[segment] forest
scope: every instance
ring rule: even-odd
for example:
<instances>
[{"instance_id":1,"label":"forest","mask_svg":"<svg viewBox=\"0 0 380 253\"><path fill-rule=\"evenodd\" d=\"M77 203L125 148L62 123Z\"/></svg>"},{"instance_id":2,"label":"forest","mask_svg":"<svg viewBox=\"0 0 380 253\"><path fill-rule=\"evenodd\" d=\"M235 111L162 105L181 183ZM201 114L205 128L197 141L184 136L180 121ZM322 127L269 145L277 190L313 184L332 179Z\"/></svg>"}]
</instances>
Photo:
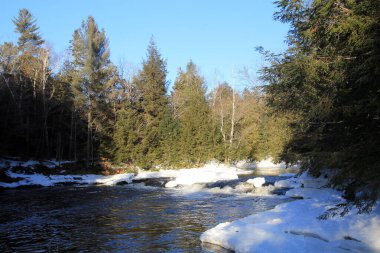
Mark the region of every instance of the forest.
<instances>
[{"instance_id":1,"label":"forest","mask_svg":"<svg viewBox=\"0 0 380 253\"><path fill-rule=\"evenodd\" d=\"M166 59L160 54L157 44L153 39L148 43L146 56L136 74L131 76L127 66L118 66L110 61L109 41L104 30L100 28L91 16L78 25L68 46L68 57L60 57L46 44L39 31L37 21L28 10L22 9L13 19L18 42L6 42L0 45L0 110L2 114L0 124L0 154L6 156L66 159L81 162L87 167L95 166L100 160L146 169L158 166L169 167L183 167L200 165L213 159L230 163L244 159L259 160L270 157L290 163L299 161L316 176L327 167L334 175L331 185L345 189L346 198L367 212L379 197L380 179L380 26L380 0L338 1L329 0L301 1L280 0L275 2L279 9L274 18L291 26L287 37L288 49L279 55L260 47L256 48L267 60L259 75L264 85L250 87L240 91L227 82L220 82L210 91L196 64L190 59L185 69L179 69L176 80L171 86L167 80Z\"/></svg>"},{"instance_id":2,"label":"forest","mask_svg":"<svg viewBox=\"0 0 380 253\"><path fill-rule=\"evenodd\" d=\"M16 45L11 42L1 45L1 110L3 114L0 133L2 141L0 153L6 155L39 158L52 158L84 161L88 167L102 159L148 168L159 165L170 166L187 166L201 164L213 159L230 162L240 159L262 159L268 156L279 158L284 144L289 138L288 118L271 115L263 89L258 87L239 92L226 82L219 83L214 90L207 92L206 84L195 63L190 60L184 70L180 69L170 92L166 74L166 61L161 55L154 40L149 41L146 58L137 74L131 76L125 66L117 66L110 61L109 41L104 30L99 28L93 17L88 17L74 33L68 51L70 56L60 60L40 36L36 20L28 10L24 9L12 20L19 37Z\"/></svg>"}]
</instances>

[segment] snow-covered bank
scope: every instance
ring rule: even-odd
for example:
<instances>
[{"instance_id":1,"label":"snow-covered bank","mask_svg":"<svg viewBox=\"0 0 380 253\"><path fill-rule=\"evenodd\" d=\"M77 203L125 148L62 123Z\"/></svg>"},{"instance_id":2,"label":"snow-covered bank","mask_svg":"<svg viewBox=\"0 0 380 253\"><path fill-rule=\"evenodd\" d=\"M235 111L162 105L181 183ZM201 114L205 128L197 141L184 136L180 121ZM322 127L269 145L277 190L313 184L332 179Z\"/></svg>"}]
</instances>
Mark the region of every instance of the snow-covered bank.
<instances>
[{"instance_id":1,"label":"snow-covered bank","mask_svg":"<svg viewBox=\"0 0 380 253\"><path fill-rule=\"evenodd\" d=\"M245 173L245 172L235 167L231 167L226 165L214 163L210 163L201 168L181 169L177 175L174 180L168 182L165 186L169 188L175 187L179 185L192 185L198 183L207 183L219 181L224 180L231 180L238 179L238 174L241 173Z\"/></svg>"},{"instance_id":2,"label":"snow-covered bank","mask_svg":"<svg viewBox=\"0 0 380 253\"><path fill-rule=\"evenodd\" d=\"M314 179L304 174L301 177L278 181L275 186L288 187L296 187L286 193L286 195L303 199L279 205L272 210L252 215L233 222L222 223L202 234L200 238L202 242L216 244L236 252L325 252L380 252L380 207L376 206L371 214L357 214L357 210L353 210L344 217L337 216L323 220L317 218L327 210L344 201L340 192L327 188L320 188L328 182L324 178Z\"/></svg>"},{"instance_id":3,"label":"snow-covered bank","mask_svg":"<svg viewBox=\"0 0 380 253\"><path fill-rule=\"evenodd\" d=\"M108 176L97 174L88 174L76 175L64 174L65 171L60 166L64 164L75 163L71 161L60 161L52 160L40 161L30 160L26 161L14 160L0 159L0 171L3 177L3 181L0 181L0 187L7 188L14 188L24 186L53 186L59 184L86 184L109 185L115 185L119 183L131 183L134 176L134 174L130 173L117 174ZM51 175L45 175L38 172L37 167L48 168Z\"/></svg>"},{"instance_id":4,"label":"snow-covered bank","mask_svg":"<svg viewBox=\"0 0 380 253\"><path fill-rule=\"evenodd\" d=\"M131 173L119 174L108 176L90 174L80 175L62 175L59 170L54 170L59 165L54 161L39 162L35 161L22 161L0 160L0 168L9 180L2 182L0 180L0 187L9 188L13 188L23 186L37 185L42 186L52 186L58 184L68 183L79 184L90 184L113 185L122 182L131 183L135 180L139 180L159 178L172 178L172 180L166 183L166 187L171 188L178 186L188 186L196 184L208 183L226 180L231 180L238 179L238 174L243 174L252 173L252 171L247 171L230 166L213 162L205 165L204 167L198 168L171 170L149 171L140 171L135 175ZM34 170L35 166L42 166L50 166L52 175L44 175ZM28 168L28 173L12 170L17 167Z\"/></svg>"},{"instance_id":5,"label":"snow-covered bank","mask_svg":"<svg viewBox=\"0 0 380 253\"><path fill-rule=\"evenodd\" d=\"M91 184L114 185L120 182L131 183L135 182L140 183L150 179L158 179L163 178L165 187L170 188L180 187L192 191L199 190L207 184L222 181L226 181L237 180L239 175L246 174L250 174L254 171L241 169L234 166L211 162L199 168L162 170L156 171L140 171L135 175L131 173L119 174L108 176L90 174L78 175L72 175L63 169L57 161L46 161L42 162L34 161L22 161L0 160L0 172L6 177L0 180L0 187L7 188L13 188L23 186L37 185L42 186L50 186L67 183L76 184ZM273 186L258 190L265 182L264 178L260 177L241 183L235 187L226 186L208 187L211 191L215 191L227 193L248 193L259 194L264 193L268 195L273 190ZM48 172L43 174L34 168L44 166L49 168ZM170 181L166 182L164 181L170 179ZM68 161L63 163L70 163Z\"/></svg>"},{"instance_id":6,"label":"snow-covered bank","mask_svg":"<svg viewBox=\"0 0 380 253\"><path fill-rule=\"evenodd\" d=\"M53 175L47 176L40 174L31 174L29 175L25 174L21 174L10 172L8 172L8 176L15 179L19 179L19 181L6 183L7 182L0 182L0 187L9 188L14 188L22 186L29 186L33 185L42 186L53 186L57 184L71 183L76 184L87 184L110 185L115 185L122 182L131 183L134 175L130 173L119 174L107 176L91 174L81 175Z\"/></svg>"},{"instance_id":7,"label":"snow-covered bank","mask_svg":"<svg viewBox=\"0 0 380 253\"><path fill-rule=\"evenodd\" d=\"M249 174L253 172L251 171L243 170L236 167L218 163L210 162L202 167L196 168L183 169L173 170L163 170L151 172L152 171L141 171L135 176L135 180L147 179L158 178L172 178L172 180L167 183L164 187L171 188L181 186L190 186L196 184L208 183L226 180L233 180L238 179L238 175L245 174Z\"/></svg>"},{"instance_id":8,"label":"snow-covered bank","mask_svg":"<svg viewBox=\"0 0 380 253\"><path fill-rule=\"evenodd\" d=\"M239 168L244 169L254 169L258 170L275 169L292 169L297 170L301 167L300 166L299 164L289 165L283 162L279 162L279 163L274 162L273 158L268 158L260 161L250 162L243 160L244 161L240 161L235 165Z\"/></svg>"}]
</instances>

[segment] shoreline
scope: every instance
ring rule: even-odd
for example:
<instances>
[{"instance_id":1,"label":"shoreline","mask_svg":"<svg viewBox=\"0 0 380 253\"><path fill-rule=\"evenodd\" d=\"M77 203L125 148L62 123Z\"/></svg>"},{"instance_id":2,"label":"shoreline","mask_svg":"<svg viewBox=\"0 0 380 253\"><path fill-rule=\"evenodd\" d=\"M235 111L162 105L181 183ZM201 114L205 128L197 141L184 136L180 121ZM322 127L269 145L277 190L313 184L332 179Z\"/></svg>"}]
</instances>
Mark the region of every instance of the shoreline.
<instances>
[{"instance_id":1,"label":"shoreline","mask_svg":"<svg viewBox=\"0 0 380 253\"><path fill-rule=\"evenodd\" d=\"M297 170L292 169L284 169L277 164L272 163L272 168L260 168L252 169L248 169L244 166L234 165L228 165L221 163L211 162L201 167L152 170L145 171L139 170L133 173L129 172L125 172L121 169L110 169L101 173L93 173L94 171L87 169L81 169L77 164L72 161L62 161L50 160L40 161L30 160L24 161L18 160L0 159L0 189L35 187L50 187L58 185L83 185L87 184L92 185L106 185L129 184L135 180L139 180L149 178L173 178L166 187L172 188L181 185L191 185L195 183L208 183L223 180L230 180L237 179L238 175L255 173L260 174L277 174L293 172L297 172ZM268 165L268 159L264 163Z\"/></svg>"},{"instance_id":2,"label":"shoreline","mask_svg":"<svg viewBox=\"0 0 380 253\"><path fill-rule=\"evenodd\" d=\"M294 199L294 201L278 205L274 209L254 214L238 220L222 223L202 233L200 239L202 243L214 245L237 252L311 252L366 252L380 252L380 209L377 204L371 214L356 214L357 209L353 208L345 217L336 216L326 219L317 219L329 209L345 202L341 192L326 187L328 182L327 175L323 175L319 178L313 178L304 173L295 177L292 172L298 172L293 168L284 169L280 167L268 168L244 169L234 166L212 162L200 168L193 168L173 169L154 171L139 171L135 173L121 173L112 175L90 174L61 175L32 173L32 168L41 163L33 161L7 161L9 166L4 167L4 160L0 160L1 173L8 177L8 182L0 181L0 189L9 189L35 187L47 187L67 185L102 185L109 186L134 183L140 180L167 179L160 187L171 188L179 187L191 191L199 191L199 185L215 184L215 188L207 189L211 193L226 193L233 194L250 193L259 196L267 195L275 189L291 189L286 191L285 196ZM258 176L253 180L242 181L232 188L219 183L225 181L236 180L239 175L249 174ZM261 173L268 175L274 174L288 178L274 182L274 185L261 187L266 181L259 177ZM13 172L12 167L24 168L27 173ZM58 171L53 161L50 169Z\"/></svg>"},{"instance_id":3,"label":"shoreline","mask_svg":"<svg viewBox=\"0 0 380 253\"><path fill-rule=\"evenodd\" d=\"M325 214L329 209L345 202L340 192L330 188L325 188L327 181L326 177L313 178L304 173L301 176L275 182L276 187L288 187L293 189L288 190L285 195L295 199L291 202L277 205L274 209L251 215L235 221L222 223L204 232L200 237L201 242L213 244L237 252L290 252L295 253L307 252L311 253L318 252L380 252L380 208L377 204L370 214L358 214L355 207L343 217L339 215L325 219L320 219L321 215Z\"/></svg>"}]
</instances>

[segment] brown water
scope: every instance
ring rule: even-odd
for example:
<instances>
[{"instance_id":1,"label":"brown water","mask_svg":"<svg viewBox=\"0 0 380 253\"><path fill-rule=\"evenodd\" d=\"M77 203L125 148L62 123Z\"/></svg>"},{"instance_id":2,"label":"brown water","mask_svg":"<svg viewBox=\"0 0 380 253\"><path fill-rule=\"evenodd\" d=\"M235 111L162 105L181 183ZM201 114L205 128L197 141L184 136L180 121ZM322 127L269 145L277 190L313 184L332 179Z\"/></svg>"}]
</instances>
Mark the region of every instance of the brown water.
<instances>
[{"instance_id":1,"label":"brown water","mask_svg":"<svg viewBox=\"0 0 380 253\"><path fill-rule=\"evenodd\" d=\"M105 187L96 186L80 187L67 186L46 188L5 190L0 191L0 252L227 252L221 248L209 247L202 247L199 237L202 232L222 222L234 220L258 212L273 208L274 206L288 200L276 197L258 197L222 194L213 194L201 192L190 193L175 189L144 187L133 185Z\"/></svg>"}]
</instances>

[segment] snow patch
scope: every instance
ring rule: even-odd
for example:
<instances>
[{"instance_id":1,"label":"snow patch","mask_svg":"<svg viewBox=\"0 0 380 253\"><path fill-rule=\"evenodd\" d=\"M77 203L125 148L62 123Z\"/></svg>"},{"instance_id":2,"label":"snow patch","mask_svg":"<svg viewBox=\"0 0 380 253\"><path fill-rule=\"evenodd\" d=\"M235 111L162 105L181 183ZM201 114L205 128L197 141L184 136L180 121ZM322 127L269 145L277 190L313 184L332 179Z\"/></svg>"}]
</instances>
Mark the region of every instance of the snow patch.
<instances>
[{"instance_id":1,"label":"snow patch","mask_svg":"<svg viewBox=\"0 0 380 253\"><path fill-rule=\"evenodd\" d=\"M250 179L249 178L246 182L253 185L257 188L262 187L263 184L265 184L265 178L263 177L255 177L257 178Z\"/></svg>"},{"instance_id":2,"label":"snow patch","mask_svg":"<svg viewBox=\"0 0 380 253\"><path fill-rule=\"evenodd\" d=\"M164 187L171 188L181 185L189 185L214 182L224 180L231 180L238 179L238 174L240 170L236 168L221 164L210 163L201 168L183 169L179 170L178 174L174 180L168 182Z\"/></svg>"}]
</instances>

